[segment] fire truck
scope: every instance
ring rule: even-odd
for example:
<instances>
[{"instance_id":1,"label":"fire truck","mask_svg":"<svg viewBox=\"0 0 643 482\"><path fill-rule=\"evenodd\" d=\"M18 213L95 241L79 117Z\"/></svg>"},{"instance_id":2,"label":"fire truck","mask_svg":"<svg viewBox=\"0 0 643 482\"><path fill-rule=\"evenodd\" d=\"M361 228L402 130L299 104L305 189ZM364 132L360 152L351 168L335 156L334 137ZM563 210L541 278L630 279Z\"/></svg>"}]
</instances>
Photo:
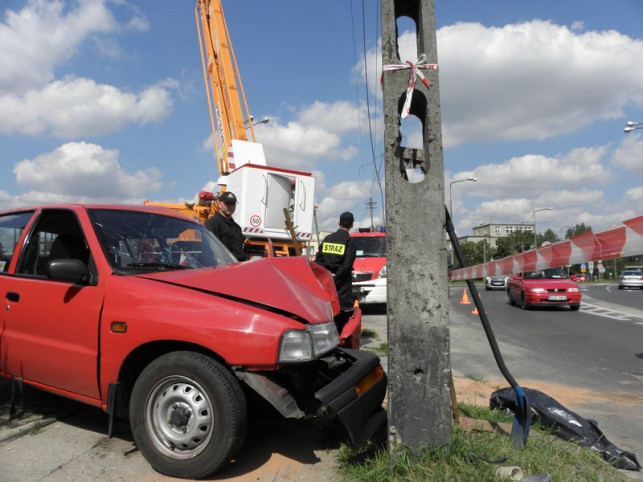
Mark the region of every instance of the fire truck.
<instances>
[{"instance_id":1,"label":"fire truck","mask_svg":"<svg viewBox=\"0 0 643 482\"><path fill-rule=\"evenodd\" d=\"M224 191L234 192L239 201L239 206L233 217L241 227L246 240L245 249L249 259L255 256L290 256L300 254L306 242L312 239L314 215L315 179L311 173L270 166L266 160L262 144L257 141L240 74L220 0L197 0L195 14L216 159L218 170L218 180L207 184L208 188L197 195L192 203L175 204L145 201L145 204L169 207L204 222L216 212L216 198Z\"/></svg>"}]
</instances>

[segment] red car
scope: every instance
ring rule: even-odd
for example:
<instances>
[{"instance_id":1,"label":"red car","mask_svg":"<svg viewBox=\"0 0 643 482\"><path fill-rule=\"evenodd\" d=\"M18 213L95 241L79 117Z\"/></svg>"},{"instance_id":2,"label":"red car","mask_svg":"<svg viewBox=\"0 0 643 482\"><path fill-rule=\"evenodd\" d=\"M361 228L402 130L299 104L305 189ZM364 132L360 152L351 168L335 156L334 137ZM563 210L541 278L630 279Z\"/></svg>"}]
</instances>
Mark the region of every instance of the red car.
<instances>
[{"instance_id":1,"label":"red car","mask_svg":"<svg viewBox=\"0 0 643 482\"><path fill-rule=\"evenodd\" d=\"M523 309L527 309L533 306L558 305L569 305L572 312L580 309L581 295L580 288L576 282L568 278L562 268L550 268L542 270L520 273L511 277L508 282L507 293L510 305L518 304Z\"/></svg>"},{"instance_id":2,"label":"red car","mask_svg":"<svg viewBox=\"0 0 643 482\"><path fill-rule=\"evenodd\" d=\"M587 278L586 274L580 273L582 274L572 274L569 278L576 282L586 282L587 280Z\"/></svg>"},{"instance_id":3,"label":"red car","mask_svg":"<svg viewBox=\"0 0 643 482\"><path fill-rule=\"evenodd\" d=\"M388 382L376 355L347 347L358 347L361 317L359 309L340 334L332 318L339 313L339 304L331 274L303 257L265 258L239 264L203 224L164 208L90 205L51 205L0 212L0 286L5 306L0 312L0 375L103 409L109 414L109 435L115 417L128 418L137 447L156 471L175 477L204 478L231 460L243 445L248 423L247 396L263 398L285 417L326 424L338 419L355 445L362 444L387 421L382 405Z\"/></svg>"}]
</instances>

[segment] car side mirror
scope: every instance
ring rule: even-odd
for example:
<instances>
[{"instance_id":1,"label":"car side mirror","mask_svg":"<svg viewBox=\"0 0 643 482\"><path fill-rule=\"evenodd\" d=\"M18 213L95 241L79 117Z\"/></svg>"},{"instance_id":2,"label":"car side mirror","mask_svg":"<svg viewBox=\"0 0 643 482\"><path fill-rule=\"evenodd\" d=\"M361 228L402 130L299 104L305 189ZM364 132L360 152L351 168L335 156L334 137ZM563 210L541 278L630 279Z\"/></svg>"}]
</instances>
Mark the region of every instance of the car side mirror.
<instances>
[{"instance_id":1,"label":"car side mirror","mask_svg":"<svg viewBox=\"0 0 643 482\"><path fill-rule=\"evenodd\" d=\"M513 275L512 278L514 280L518 280L519 278L519 276L517 275Z\"/></svg>"},{"instance_id":2,"label":"car side mirror","mask_svg":"<svg viewBox=\"0 0 643 482\"><path fill-rule=\"evenodd\" d=\"M81 260L75 259L56 259L48 262L47 267L47 277L52 280L68 282L76 284L85 284L90 280L89 272L85 264Z\"/></svg>"}]
</instances>

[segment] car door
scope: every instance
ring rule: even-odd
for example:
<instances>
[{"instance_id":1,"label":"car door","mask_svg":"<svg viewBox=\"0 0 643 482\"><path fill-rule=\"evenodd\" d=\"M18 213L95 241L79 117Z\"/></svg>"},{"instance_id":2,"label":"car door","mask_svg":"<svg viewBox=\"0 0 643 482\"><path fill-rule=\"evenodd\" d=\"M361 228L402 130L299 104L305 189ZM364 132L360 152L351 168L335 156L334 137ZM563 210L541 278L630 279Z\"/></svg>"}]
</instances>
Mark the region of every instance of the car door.
<instances>
[{"instance_id":1,"label":"car door","mask_svg":"<svg viewBox=\"0 0 643 482\"><path fill-rule=\"evenodd\" d=\"M520 300L520 295L522 280L522 272L517 275L510 275L508 279L508 289L510 293L510 297L515 300ZM516 276L516 279L513 277Z\"/></svg>"},{"instance_id":2,"label":"car door","mask_svg":"<svg viewBox=\"0 0 643 482\"><path fill-rule=\"evenodd\" d=\"M7 316L9 308L9 299L8 301L12 278L10 274L17 260L17 252L26 227L36 211L32 210L18 211L0 215L0 295L3 301L0 311L0 373L8 373L7 365L6 342Z\"/></svg>"},{"instance_id":3,"label":"car door","mask_svg":"<svg viewBox=\"0 0 643 482\"><path fill-rule=\"evenodd\" d=\"M6 361L5 371L11 375L86 397L98 399L98 351L99 319L103 296L92 257L76 214L72 210L44 209L39 215L26 237L17 262L7 277L2 287L6 307L2 338L3 356ZM53 253L53 246L58 236L79 236L86 251L83 256L92 275L89 283L77 284L49 279L46 274L46 263L53 256L64 257ZM73 254L65 257L75 258L80 255Z\"/></svg>"}]
</instances>

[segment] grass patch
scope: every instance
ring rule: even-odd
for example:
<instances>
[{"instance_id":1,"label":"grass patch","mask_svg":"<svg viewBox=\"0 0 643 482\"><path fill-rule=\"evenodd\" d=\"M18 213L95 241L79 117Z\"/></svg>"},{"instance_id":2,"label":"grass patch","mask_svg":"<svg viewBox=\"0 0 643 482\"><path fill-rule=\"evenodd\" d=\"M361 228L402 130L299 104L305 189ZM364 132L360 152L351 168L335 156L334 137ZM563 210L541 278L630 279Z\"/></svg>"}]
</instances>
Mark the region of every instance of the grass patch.
<instances>
[{"instance_id":1,"label":"grass patch","mask_svg":"<svg viewBox=\"0 0 643 482\"><path fill-rule=\"evenodd\" d=\"M368 345L360 346L360 350L367 351L378 354L380 356L387 356L388 354L388 343L380 343L379 346L374 346Z\"/></svg>"},{"instance_id":2,"label":"grass patch","mask_svg":"<svg viewBox=\"0 0 643 482\"><path fill-rule=\"evenodd\" d=\"M379 337L378 336L377 332L371 329L366 328L361 330L361 337L372 339L376 339Z\"/></svg>"},{"instance_id":3,"label":"grass patch","mask_svg":"<svg viewBox=\"0 0 643 482\"><path fill-rule=\"evenodd\" d=\"M345 446L340 450L337 470L339 480L372 482L451 481L501 481L496 472L500 467L517 466L522 469L524 478L551 473L554 481L625 481L631 480L621 472L609 465L589 449L551 435L539 427L532 427L527 445L523 449L513 450L509 436L496 432L467 432L453 425L449 449L433 446L426 446L414 451L404 448L398 449L392 461L384 444L372 444L359 450ZM459 404L460 416L510 423L511 417L504 412L466 404ZM488 462L505 459L499 463Z\"/></svg>"}]
</instances>

